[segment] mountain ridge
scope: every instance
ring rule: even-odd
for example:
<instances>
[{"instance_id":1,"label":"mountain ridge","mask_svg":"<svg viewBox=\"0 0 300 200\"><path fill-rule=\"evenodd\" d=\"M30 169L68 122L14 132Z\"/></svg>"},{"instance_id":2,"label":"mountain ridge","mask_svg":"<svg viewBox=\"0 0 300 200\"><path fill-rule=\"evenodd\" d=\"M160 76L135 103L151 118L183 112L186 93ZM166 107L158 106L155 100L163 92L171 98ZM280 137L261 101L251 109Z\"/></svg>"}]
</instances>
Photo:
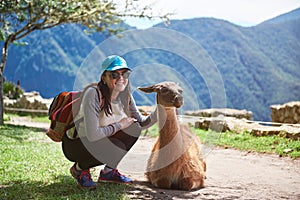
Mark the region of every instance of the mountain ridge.
<instances>
[{"instance_id":1,"label":"mountain ridge","mask_svg":"<svg viewBox=\"0 0 300 200\"><path fill-rule=\"evenodd\" d=\"M295 9L287 13L285 13L271 19L267 20L261 23L264 24L271 23L275 24L273 23L278 23L285 22L291 20L299 19L300 12L300 8L296 8L298 9Z\"/></svg>"},{"instance_id":2,"label":"mountain ridge","mask_svg":"<svg viewBox=\"0 0 300 200\"><path fill-rule=\"evenodd\" d=\"M214 62L221 74L226 95L226 108L246 109L254 112L254 119L263 120L270 120L269 107L271 105L300 99L299 91L300 87L300 54L300 32L299 9L266 21L256 26L248 27L239 26L227 21L213 18L198 18L182 20L172 20L167 29L173 30L182 33L198 43ZM24 39L29 45L22 47L10 47L5 75L6 79L15 82L21 79L21 86L27 91L35 90L40 92L43 97L52 97L59 92L65 90L72 90L76 74L78 70L86 58L93 49L110 36L102 32L89 35L84 34L83 28L77 25L65 25L40 32L36 32ZM185 60L169 52L145 49L124 56L131 66L141 66L145 60L172 67L175 71L179 72L188 80L192 80L196 83L190 85L197 94L196 101L200 108L208 108L212 106L209 89L205 82L204 77L198 77L192 65ZM145 37L132 36L132 41L128 41L129 46L137 42L146 43L151 36L150 30L144 30ZM153 96L143 96L138 93L133 92L138 105L153 103ZM151 77L156 77L155 72L144 76L144 80L151 82ZM162 24L158 24L153 28L167 28ZM174 37L170 39L175 45L178 41ZM188 93L187 98L193 98L192 94ZM126 29L136 30L132 27L126 26ZM161 38L166 37L161 34Z\"/></svg>"}]
</instances>

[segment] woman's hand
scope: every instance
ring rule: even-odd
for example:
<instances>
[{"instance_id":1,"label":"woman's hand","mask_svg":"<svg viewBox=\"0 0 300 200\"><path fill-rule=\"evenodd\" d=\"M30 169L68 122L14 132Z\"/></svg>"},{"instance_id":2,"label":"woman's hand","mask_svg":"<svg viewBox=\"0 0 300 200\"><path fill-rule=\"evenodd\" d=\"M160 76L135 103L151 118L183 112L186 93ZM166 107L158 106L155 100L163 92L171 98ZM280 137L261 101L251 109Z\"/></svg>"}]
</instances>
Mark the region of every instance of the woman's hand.
<instances>
[{"instance_id":1,"label":"woman's hand","mask_svg":"<svg viewBox=\"0 0 300 200\"><path fill-rule=\"evenodd\" d=\"M129 117L127 117L122 119L118 122L120 125L121 129L124 129L128 127L133 124L136 120L136 119Z\"/></svg>"}]
</instances>

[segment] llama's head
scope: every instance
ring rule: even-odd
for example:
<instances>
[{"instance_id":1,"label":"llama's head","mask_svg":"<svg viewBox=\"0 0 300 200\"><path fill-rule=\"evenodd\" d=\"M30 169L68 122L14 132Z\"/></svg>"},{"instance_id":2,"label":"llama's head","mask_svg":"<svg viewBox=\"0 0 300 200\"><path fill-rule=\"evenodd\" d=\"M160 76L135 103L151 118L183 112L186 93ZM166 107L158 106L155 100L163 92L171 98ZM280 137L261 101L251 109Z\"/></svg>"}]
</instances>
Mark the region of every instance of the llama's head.
<instances>
[{"instance_id":1,"label":"llama's head","mask_svg":"<svg viewBox=\"0 0 300 200\"><path fill-rule=\"evenodd\" d=\"M156 96L157 102L157 104L161 105L165 107L174 107L178 108L182 106L183 104L183 98L182 94L183 90L182 89L177 83L171 82L163 82L144 87L139 87L140 90L146 93L150 93L155 92L157 93L157 98Z\"/></svg>"}]
</instances>

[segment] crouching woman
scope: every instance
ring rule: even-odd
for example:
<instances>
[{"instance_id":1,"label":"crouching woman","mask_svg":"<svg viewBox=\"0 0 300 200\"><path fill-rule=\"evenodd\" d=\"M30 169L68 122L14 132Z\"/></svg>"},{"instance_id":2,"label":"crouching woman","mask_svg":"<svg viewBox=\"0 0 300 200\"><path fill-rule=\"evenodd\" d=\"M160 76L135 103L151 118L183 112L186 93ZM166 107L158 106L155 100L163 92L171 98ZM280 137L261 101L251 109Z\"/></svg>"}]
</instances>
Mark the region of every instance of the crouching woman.
<instances>
[{"instance_id":1,"label":"crouching woman","mask_svg":"<svg viewBox=\"0 0 300 200\"><path fill-rule=\"evenodd\" d=\"M84 120L76 126L76 130L67 131L63 139L62 146L63 152L67 159L75 163L70 169L71 175L76 179L79 186L87 188L92 188L96 187L96 183L91 179L90 168L101 165L105 165L104 169L100 171L98 181L102 181L122 183L132 183L131 179L121 174L117 169L118 164L135 143L139 137L142 129L150 127L156 122L156 112L151 113L149 116L143 116L138 110L130 90L129 77L131 70L127 65L125 60L119 56L113 55L108 57L103 61L101 79L95 87L89 87L84 94L82 99L80 111L75 120L83 117Z\"/></svg>"}]
</instances>

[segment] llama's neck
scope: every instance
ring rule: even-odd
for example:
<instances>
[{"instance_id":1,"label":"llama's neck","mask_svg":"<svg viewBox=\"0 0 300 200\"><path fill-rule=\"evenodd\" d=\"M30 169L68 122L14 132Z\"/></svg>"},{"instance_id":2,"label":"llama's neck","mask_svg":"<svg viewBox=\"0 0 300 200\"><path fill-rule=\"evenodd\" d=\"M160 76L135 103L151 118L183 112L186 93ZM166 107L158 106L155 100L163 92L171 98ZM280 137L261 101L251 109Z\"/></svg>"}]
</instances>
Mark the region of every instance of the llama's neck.
<instances>
[{"instance_id":1,"label":"llama's neck","mask_svg":"<svg viewBox=\"0 0 300 200\"><path fill-rule=\"evenodd\" d=\"M176 108L172 107L167 107L158 106L158 116L159 134L159 138L161 146L162 147L170 143L173 139L178 137L179 125L176 114Z\"/></svg>"}]
</instances>

